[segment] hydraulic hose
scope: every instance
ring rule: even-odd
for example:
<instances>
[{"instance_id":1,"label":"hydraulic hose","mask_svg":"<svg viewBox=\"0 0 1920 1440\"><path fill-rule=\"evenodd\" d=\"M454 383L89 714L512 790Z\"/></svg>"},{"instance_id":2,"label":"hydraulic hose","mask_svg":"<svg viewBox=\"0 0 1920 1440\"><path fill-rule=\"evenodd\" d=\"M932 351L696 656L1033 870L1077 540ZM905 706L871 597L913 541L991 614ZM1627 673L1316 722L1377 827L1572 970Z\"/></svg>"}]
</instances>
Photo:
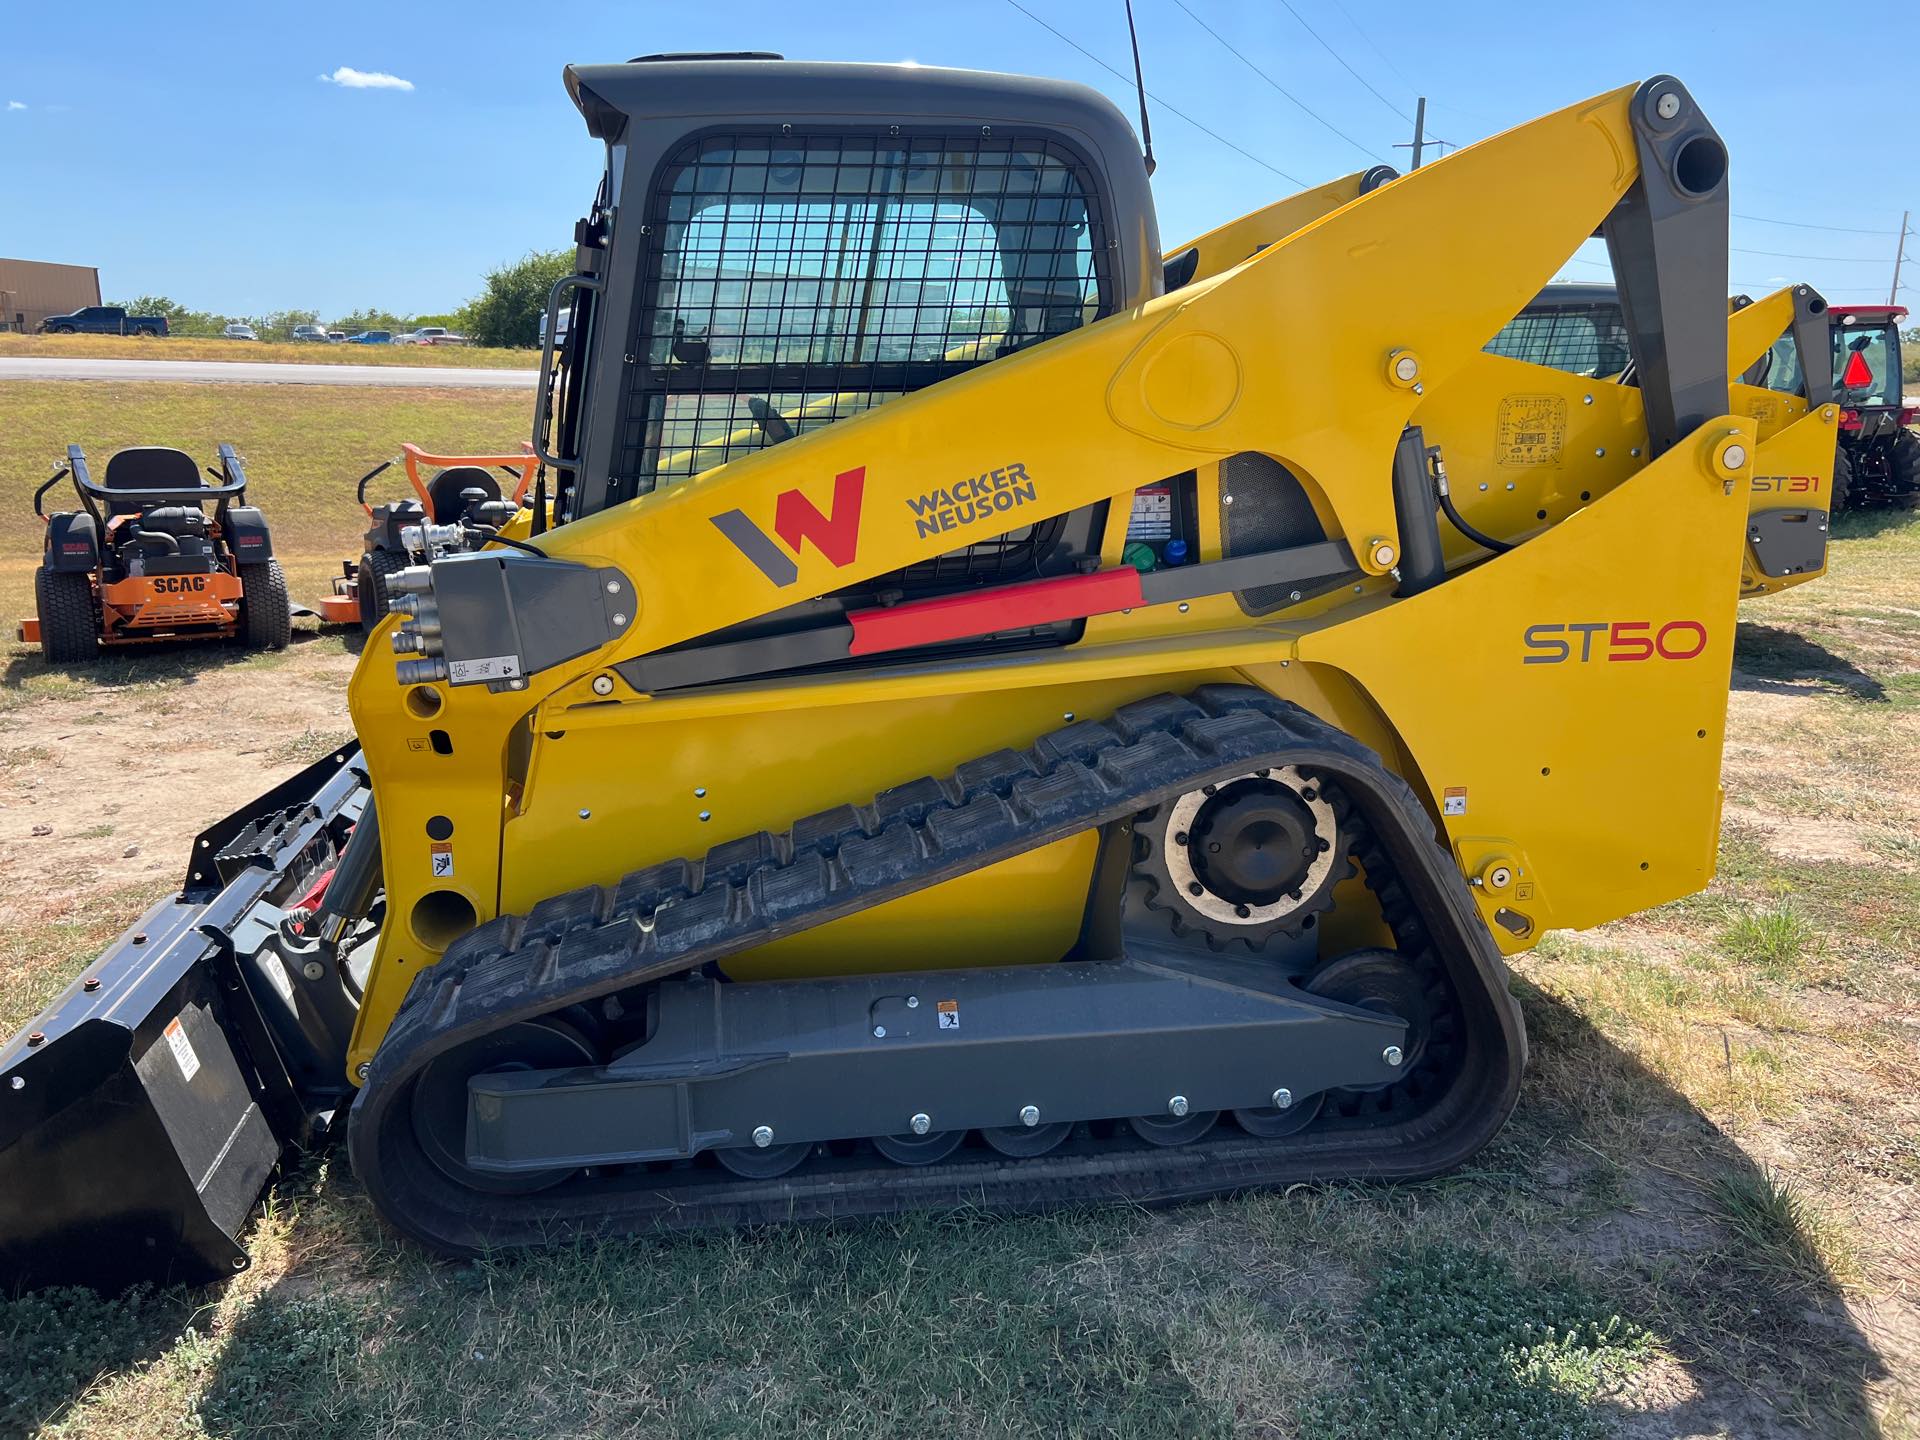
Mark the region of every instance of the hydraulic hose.
<instances>
[{"instance_id":1,"label":"hydraulic hose","mask_svg":"<svg viewBox=\"0 0 1920 1440\"><path fill-rule=\"evenodd\" d=\"M1503 541L1484 533L1464 518L1452 499L1443 461L1436 450L1432 456L1434 488L1441 509L1451 524L1466 538L1496 554L1505 553L1515 548L1512 543Z\"/></svg>"}]
</instances>

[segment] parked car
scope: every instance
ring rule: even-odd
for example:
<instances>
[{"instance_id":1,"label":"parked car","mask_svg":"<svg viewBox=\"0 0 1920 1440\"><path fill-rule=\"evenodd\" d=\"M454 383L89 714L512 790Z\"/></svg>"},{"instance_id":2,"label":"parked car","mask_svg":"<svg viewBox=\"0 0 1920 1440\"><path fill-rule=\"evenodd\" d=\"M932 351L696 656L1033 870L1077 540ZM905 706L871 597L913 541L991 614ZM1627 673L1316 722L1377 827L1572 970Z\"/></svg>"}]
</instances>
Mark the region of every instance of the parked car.
<instances>
[{"instance_id":1,"label":"parked car","mask_svg":"<svg viewBox=\"0 0 1920 1440\"><path fill-rule=\"evenodd\" d=\"M399 336L396 343L421 345L462 345L466 343L465 338L449 331L446 327L434 326L423 326L411 332Z\"/></svg>"},{"instance_id":2,"label":"parked car","mask_svg":"<svg viewBox=\"0 0 1920 1440\"><path fill-rule=\"evenodd\" d=\"M41 322L39 329L42 333L132 335L150 338L165 336L168 332L166 319L160 316L142 317L128 315L122 306L88 306L67 314L50 316Z\"/></svg>"},{"instance_id":3,"label":"parked car","mask_svg":"<svg viewBox=\"0 0 1920 1440\"><path fill-rule=\"evenodd\" d=\"M555 345L561 345L566 341L569 331L571 306L559 310L555 327ZM539 323L536 343L544 348L547 332L547 316L543 313Z\"/></svg>"},{"instance_id":4,"label":"parked car","mask_svg":"<svg viewBox=\"0 0 1920 1440\"><path fill-rule=\"evenodd\" d=\"M345 343L349 338L346 331L340 330L328 330L325 334L325 338L331 343Z\"/></svg>"},{"instance_id":5,"label":"parked car","mask_svg":"<svg viewBox=\"0 0 1920 1440\"><path fill-rule=\"evenodd\" d=\"M327 342L330 338L327 330L319 325L304 324L295 326L291 333L291 339L296 342Z\"/></svg>"},{"instance_id":6,"label":"parked car","mask_svg":"<svg viewBox=\"0 0 1920 1440\"><path fill-rule=\"evenodd\" d=\"M362 344L388 344L393 342L392 332L384 330L368 330L349 337L347 343Z\"/></svg>"},{"instance_id":7,"label":"parked car","mask_svg":"<svg viewBox=\"0 0 1920 1440\"><path fill-rule=\"evenodd\" d=\"M259 339L252 326L238 322L225 325L221 337L232 340L246 340L251 341Z\"/></svg>"}]
</instances>

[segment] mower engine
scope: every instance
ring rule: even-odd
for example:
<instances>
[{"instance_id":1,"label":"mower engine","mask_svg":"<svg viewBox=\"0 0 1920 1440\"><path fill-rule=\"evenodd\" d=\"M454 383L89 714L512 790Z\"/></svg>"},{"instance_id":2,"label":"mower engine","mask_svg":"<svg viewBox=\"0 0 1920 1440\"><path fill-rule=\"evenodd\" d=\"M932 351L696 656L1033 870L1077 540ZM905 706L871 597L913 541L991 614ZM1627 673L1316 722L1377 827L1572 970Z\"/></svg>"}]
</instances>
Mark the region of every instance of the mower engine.
<instances>
[{"instance_id":1,"label":"mower engine","mask_svg":"<svg viewBox=\"0 0 1920 1440\"><path fill-rule=\"evenodd\" d=\"M209 536L207 516L196 506L156 506L110 522L109 535L124 574L131 576L209 575L221 567Z\"/></svg>"}]
</instances>

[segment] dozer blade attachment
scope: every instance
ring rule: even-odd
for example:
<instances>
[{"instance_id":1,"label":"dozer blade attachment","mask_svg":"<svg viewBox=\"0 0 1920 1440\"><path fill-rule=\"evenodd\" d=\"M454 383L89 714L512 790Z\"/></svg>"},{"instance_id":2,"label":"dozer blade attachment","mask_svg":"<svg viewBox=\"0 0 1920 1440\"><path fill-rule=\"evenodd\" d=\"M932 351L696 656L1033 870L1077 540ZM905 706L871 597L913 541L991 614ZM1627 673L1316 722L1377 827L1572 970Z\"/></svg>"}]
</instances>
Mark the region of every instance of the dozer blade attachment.
<instances>
[{"instance_id":1,"label":"dozer blade attachment","mask_svg":"<svg viewBox=\"0 0 1920 1440\"><path fill-rule=\"evenodd\" d=\"M151 908L24 1030L0 1046L0 1293L66 1283L112 1292L142 1281L203 1283L246 1268L247 1253L235 1237L286 1145L306 1143L345 1089L343 1012L301 970L301 918L286 913L331 870L368 793L354 746L317 763L198 837L184 890Z\"/></svg>"}]
</instances>

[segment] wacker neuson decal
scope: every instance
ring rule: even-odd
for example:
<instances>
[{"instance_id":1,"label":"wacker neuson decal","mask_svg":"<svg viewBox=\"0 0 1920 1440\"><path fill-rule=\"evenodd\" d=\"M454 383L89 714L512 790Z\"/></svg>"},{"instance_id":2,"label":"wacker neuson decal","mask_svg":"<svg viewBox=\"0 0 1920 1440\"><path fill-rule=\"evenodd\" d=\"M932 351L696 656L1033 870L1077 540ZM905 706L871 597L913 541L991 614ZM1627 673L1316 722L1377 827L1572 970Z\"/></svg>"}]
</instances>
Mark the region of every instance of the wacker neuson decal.
<instances>
[{"instance_id":1,"label":"wacker neuson decal","mask_svg":"<svg viewBox=\"0 0 1920 1440\"><path fill-rule=\"evenodd\" d=\"M1036 488L1023 463L1015 462L908 499L907 503L913 514L918 538L925 538L977 524L1037 499Z\"/></svg>"}]
</instances>

